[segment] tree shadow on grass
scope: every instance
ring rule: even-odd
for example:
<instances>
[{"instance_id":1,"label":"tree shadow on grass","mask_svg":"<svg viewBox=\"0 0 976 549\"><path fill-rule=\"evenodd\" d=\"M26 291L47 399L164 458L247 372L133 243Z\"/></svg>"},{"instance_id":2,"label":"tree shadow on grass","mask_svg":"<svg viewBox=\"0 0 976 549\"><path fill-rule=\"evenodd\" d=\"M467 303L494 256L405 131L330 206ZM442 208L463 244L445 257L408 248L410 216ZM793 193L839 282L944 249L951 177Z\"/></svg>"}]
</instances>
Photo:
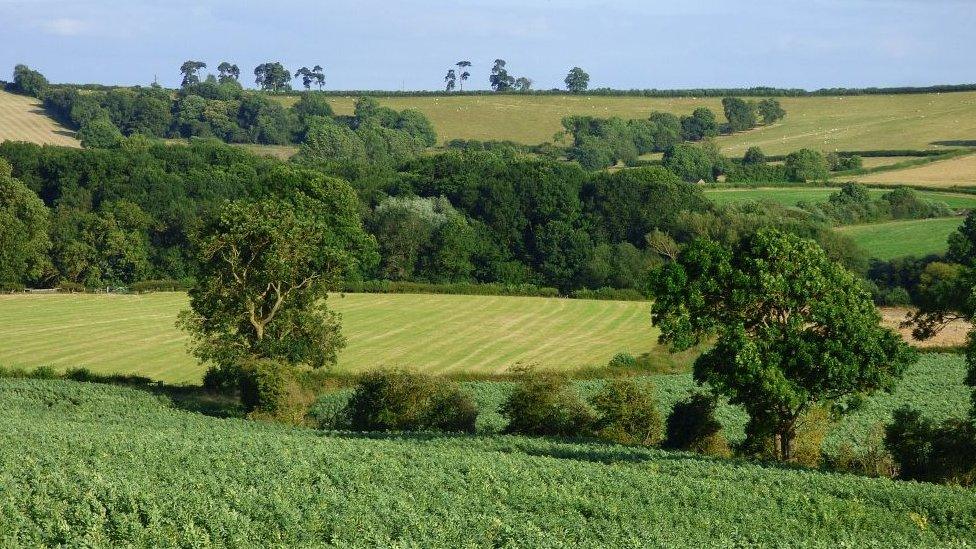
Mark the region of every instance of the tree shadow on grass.
<instances>
[{"instance_id":1,"label":"tree shadow on grass","mask_svg":"<svg viewBox=\"0 0 976 549\"><path fill-rule=\"evenodd\" d=\"M929 143L932 145L946 146L953 147L976 147L976 140L945 140L941 141L936 141Z\"/></svg>"}]
</instances>

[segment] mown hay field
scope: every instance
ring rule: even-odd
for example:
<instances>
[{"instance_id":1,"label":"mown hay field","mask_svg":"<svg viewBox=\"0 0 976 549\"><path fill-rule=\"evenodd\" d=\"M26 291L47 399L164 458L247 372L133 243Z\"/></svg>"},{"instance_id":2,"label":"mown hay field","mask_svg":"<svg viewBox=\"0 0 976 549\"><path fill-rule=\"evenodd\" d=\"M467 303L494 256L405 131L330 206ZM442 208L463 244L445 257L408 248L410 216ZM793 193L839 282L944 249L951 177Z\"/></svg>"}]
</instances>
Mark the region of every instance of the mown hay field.
<instances>
[{"instance_id":1,"label":"mown hay field","mask_svg":"<svg viewBox=\"0 0 976 549\"><path fill-rule=\"evenodd\" d=\"M818 187L784 186L782 187L725 188L714 188L704 190L705 196L719 205L738 202L763 200L770 201L786 206L794 206L801 201L823 202L832 194L839 192L839 187ZM976 194L969 194L958 192L915 191L919 196L925 199L945 203L952 208L959 209L971 209L976 208ZM874 198L878 198L885 193L890 192L890 189L870 189L869 193Z\"/></svg>"},{"instance_id":2,"label":"mown hay field","mask_svg":"<svg viewBox=\"0 0 976 549\"><path fill-rule=\"evenodd\" d=\"M805 147L821 150L929 149L969 142L976 136L976 92L949 93L779 98L788 115L784 120L773 125L717 139L726 154L741 155L749 146L758 145L768 154L784 154ZM529 144L551 141L554 133L561 131L560 120L566 115L617 116L624 118L643 118L655 110L688 115L697 106L707 106L724 122L720 98L644 98L640 97L480 95L445 97L379 97L380 104L397 109L411 108L421 110L430 118L442 142L453 139L508 140ZM355 97L335 97L332 102L337 114L352 114ZM297 98L281 96L282 103L292 104Z\"/></svg>"},{"instance_id":3,"label":"mown hay field","mask_svg":"<svg viewBox=\"0 0 976 549\"><path fill-rule=\"evenodd\" d=\"M63 126L47 115L40 102L35 98L0 91L0 142L8 140L67 146L79 146L74 132Z\"/></svg>"},{"instance_id":4,"label":"mown hay field","mask_svg":"<svg viewBox=\"0 0 976 549\"><path fill-rule=\"evenodd\" d=\"M339 357L338 371L359 371L383 366L415 368L429 372L501 373L517 364L563 369L605 365L615 353L626 352L636 355L656 348L656 331L651 327L648 303L525 297L394 294L347 294L331 296L328 304L343 315L343 331L349 342ZM33 368L47 364L59 369L86 367L97 373L134 373L169 382L200 382L204 370L186 351L186 336L175 327L176 315L188 302L184 293L158 293L142 295L30 295L0 296L0 366Z\"/></svg>"},{"instance_id":5,"label":"mown hay field","mask_svg":"<svg viewBox=\"0 0 976 549\"><path fill-rule=\"evenodd\" d=\"M940 218L889 222L838 227L836 230L853 238L872 258L887 259L911 255L922 256L933 253L943 253L947 248L947 239L950 233L956 230L964 221L964 217L953 217L949 218Z\"/></svg>"},{"instance_id":6,"label":"mown hay field","mask_svg":"<svg viewBox=\"0 0 976 549\"><path fill-rule=\"evenodd\" d=\"M907 183L937 188L960 187L967 187L976 186L976 153L937 161L917 166L896 170L880 172L854 177L858 182L866 184L890 184Z\"/></svg>"}]
</instances>

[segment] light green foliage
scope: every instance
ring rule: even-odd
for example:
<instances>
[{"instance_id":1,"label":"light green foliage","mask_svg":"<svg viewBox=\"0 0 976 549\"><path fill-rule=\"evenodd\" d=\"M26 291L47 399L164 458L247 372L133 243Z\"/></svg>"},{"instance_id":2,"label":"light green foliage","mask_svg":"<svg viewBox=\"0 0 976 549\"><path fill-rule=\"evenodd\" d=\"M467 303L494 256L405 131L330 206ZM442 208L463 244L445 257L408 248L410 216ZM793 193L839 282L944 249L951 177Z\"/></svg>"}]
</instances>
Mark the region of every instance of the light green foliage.
<instances>
[{"instance_id":1,"label":"light green foliage","mask_svg":"<svg viewBox=\"0 0 976 549\"><path fill-rule=\"evenodd\" d=\"M787 155L784 165L786 170L787 177L792 181L802 182L819 181L825 181L829 176L829 167L825 158L821 153L810 149L801 149Z\"/></svg>"},{"instance_id":2,"label":"light green foliage","mask_svg":"<svg viewBox=\"0 0 976 549\"><path fill-rule=\"evenodd\" d=\"M25 185L12 177L10 165L4 160L0 158L0 282L19 282L39 279L48 264L47 252L51 245L48 235L49 216L43 201Z\"/></svg>"},{"instance_id":3,"label":"light green foliage","mask_svg":"<svg viewBox=\"0 0 976 549\"><path fill-rule=\"evenodd\" d=\"M771 201L786 206L795 206L799 201L818 202L825 200L832 194L837 192L837 187L821 187L791 186L771 187L739 188L715 188L702 190L706 197L719 205L735 202L756 201ZM924 200L943 203L954 209L976 209L976 195L968 194L947 192L914 190L915 195ZM891 191L885 189L869 188L868 192L872 199L880 198L884 194Z\"/></svg>"},{"instance_id":4,"label":"light green foliage","mask_svg":"<svg viewBox=\"0 0 976 549\"><path fill-rule=\"evenodd\" d=\"M715 160L707 150L699 146L684 143L676 145L665 152L662 164L684 180L690 182L704 181L708 182L714 180L713 170L715 165Z\"/></svg>"},{"instance_id":5,"label":"light green foliage","mask_svg":"<svg viewBox=\"0 0 976 549\"><path fill-rule=\"evenodd\" d=\"M912 255L919 257L934 253L942 253L947 249L946 239L962 224L963 219L959 217L926 219L846 226L835 229L839 233L850 237L873 258L888 259Z\"/></svg>"},{"instance_id":6,"label":"light green foliage","mask_svg":"<svg viewBox=\"0 0 976 549\"><path fill-rule=\"evenodd\" d=\"M78 137L82 145L87 148L111 148L117 146L122 139L122 135L118 128L107 118L98 118L82 125L78 133Z\"/></svg>"},{"instance_id":7,"label":"light green foliage","mask_svg":"<svg viewBox=\"0 0 976 549\"><path fill-rule=\"evenodd\" d=\"M350 128L328 121L316 121L308 130L305 141L300 145L299 158L307 162L361 162L366 160L366 151L362 141Z\"/></svg>"}]
</instances>

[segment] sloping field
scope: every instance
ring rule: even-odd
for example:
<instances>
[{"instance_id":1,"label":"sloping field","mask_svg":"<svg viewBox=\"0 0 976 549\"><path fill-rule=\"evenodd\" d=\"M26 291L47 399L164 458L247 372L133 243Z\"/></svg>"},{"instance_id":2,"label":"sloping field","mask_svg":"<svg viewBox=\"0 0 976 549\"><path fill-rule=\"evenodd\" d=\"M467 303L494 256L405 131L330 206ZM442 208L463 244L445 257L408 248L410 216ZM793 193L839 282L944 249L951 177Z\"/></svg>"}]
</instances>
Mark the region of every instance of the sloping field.
<instances>
[{"instance_id":1,"label":"sloping field","mask_svg":"<svg viewBox=\"0 0 976 549\"><path fill-rule=\"evenodd\" d=\"M976 186L976 154L967 155L933 162L919 166L896 170L876 173L854 177L860 182L866 184L883 184L904 183L934 187Z\"/></svg>"},{"instance_id":2,"label":"sloping field","mask_svg":"<svg viewBox=\"0 0 976 549\"><path fill-rule=\"evenodd\" d=\"M67 146L80 146L74 136L74 132L66 128L47 115L37 99L30 97L13 94L0 90L0 142L8 140Z\"/></svg>"},{"instance_id":3,"label":"sloping field","mask_svg":"<svg viewBox=\"0 0 976 549\"><path fill-rule=\"evenodd\" d=\"M705 196L719 205L736 202L765 200L775 202L787 206L794 206L802 200L818 202L826 200L828 196L839 191L839 187L815 187L785 186L783 187L724 188L704 189ZM971 209L976 208L976 194L924 191L915 191L918 195L928 200L943 202L952 208L959 209ZM874 198L878 198L891 189L870 189L869 193Z\"/></svg>"},{"instance_id":4,"label":"sloping field","mask_svg":"<svg viewBox=\"0 0 976 549\"><path fill-rule=\"evenodd\" d=\"M339 371L355 371L385 366L402 366L433 372L499 373L518 363L564 369L604 365L618 351L637 355L655 348L656 332L651 328L648 303L544 298L387 294L350 294L330 297L330 305L343 314L343 330L349 344L340 356ZM174 325L178 311L186 306L186 296L180 292L142 295L36 295L0 296L0 365L30 367L51 365L57 368L86 367L100 373L136 373L169 382L199 382L204 370L186 352L186 338Z\"/></svg>"},{"instance_id":5,"label":"sloping field","mask_svg":"<svg viewBox=\"0 0 976 549\"><path fill-rule=\"evenodd\" d=\"M953 93L784 98L779 99L788 114L784 120L769 127L762 127L718 140L727 154L741 154L751 145L760 145L767 154L783 154L805 147L821 150L926 149L939 147L939 142L973 140L976 135L976 92ZM381 104L397 109L412 108L424 112L431 120L442 142L457 138L509 140L530 144L552 140L553 134L562 130L560 123L562 117L573 114L604 117L643 118L655 110L687 115L698 106L710 107L720 120L724 120L720 98L644 98L636 97L483 95L447 97L391 97L378 99ZM332 105L338 114L352 114L354 97L336 97ZM287 105L297 100L293 97L280 97Z\"/></svg>"},{"instance_id":6,"label":"sloping field","mask_svg":"<svg viewBox=\"0 0 976 549\"><path fill-rule=\"evenodd\" d=\"M969 489L713 459L684 453L599 444L505 436L437 436L404 434L387 437L327 432L240 420L222 420L170 409L152 395L134 389L64 381L0 380L0 432L14 434L0 451L0 545L14 547L68 546L211 547L321 546L408 547L970 547L976 543L976 499Z\"/></svg>"},{"instance_id":7,"label":"sloping field","mask_svg":"<svg viewBox=\"0 0 976 549\"><path fill-rule=\"evenodd\" d=\"M900 221L839 227L834 229L851 237L873 258L886 259L910 255L923 256L932 253L940 253L946 251L948 235L959 227L964 221L963 217L943 218Z\"/></svg>"}]
</instances>

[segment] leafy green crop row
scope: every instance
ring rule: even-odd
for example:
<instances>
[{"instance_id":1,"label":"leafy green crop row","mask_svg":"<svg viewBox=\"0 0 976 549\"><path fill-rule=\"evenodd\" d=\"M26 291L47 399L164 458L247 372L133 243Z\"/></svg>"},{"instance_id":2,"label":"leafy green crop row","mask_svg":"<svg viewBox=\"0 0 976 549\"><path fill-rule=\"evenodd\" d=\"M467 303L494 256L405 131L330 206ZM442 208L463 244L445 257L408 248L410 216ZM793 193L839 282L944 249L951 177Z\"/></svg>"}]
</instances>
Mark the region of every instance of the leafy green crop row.
<instances>
[{"instance_id":1,"label":"leafy green crop row","mask_svg":"<svg viewBox=\"0 0 976 549\"><path fill-rule=\"evenodd\" d=\"M321 432L239 420L220 420L174 410L157 398L138 390L57 380L0 380L0 546L48 545L231 546L305 545L459 547L466 546L742 546L959 547L976 545L976 499L972 490L757 465L646 449L506 436L366 435ZM954 410L959 358L930 356L906 382L908 392L889 398L924 402L927 413L938 415ZM657 379L663 402L687 389L687 378ZM883 415L889 404L883 397L863 410L863 423ZM471 387L483 399L497 399L505 388L483 384Z\"/></svg>"}]
</instances>

